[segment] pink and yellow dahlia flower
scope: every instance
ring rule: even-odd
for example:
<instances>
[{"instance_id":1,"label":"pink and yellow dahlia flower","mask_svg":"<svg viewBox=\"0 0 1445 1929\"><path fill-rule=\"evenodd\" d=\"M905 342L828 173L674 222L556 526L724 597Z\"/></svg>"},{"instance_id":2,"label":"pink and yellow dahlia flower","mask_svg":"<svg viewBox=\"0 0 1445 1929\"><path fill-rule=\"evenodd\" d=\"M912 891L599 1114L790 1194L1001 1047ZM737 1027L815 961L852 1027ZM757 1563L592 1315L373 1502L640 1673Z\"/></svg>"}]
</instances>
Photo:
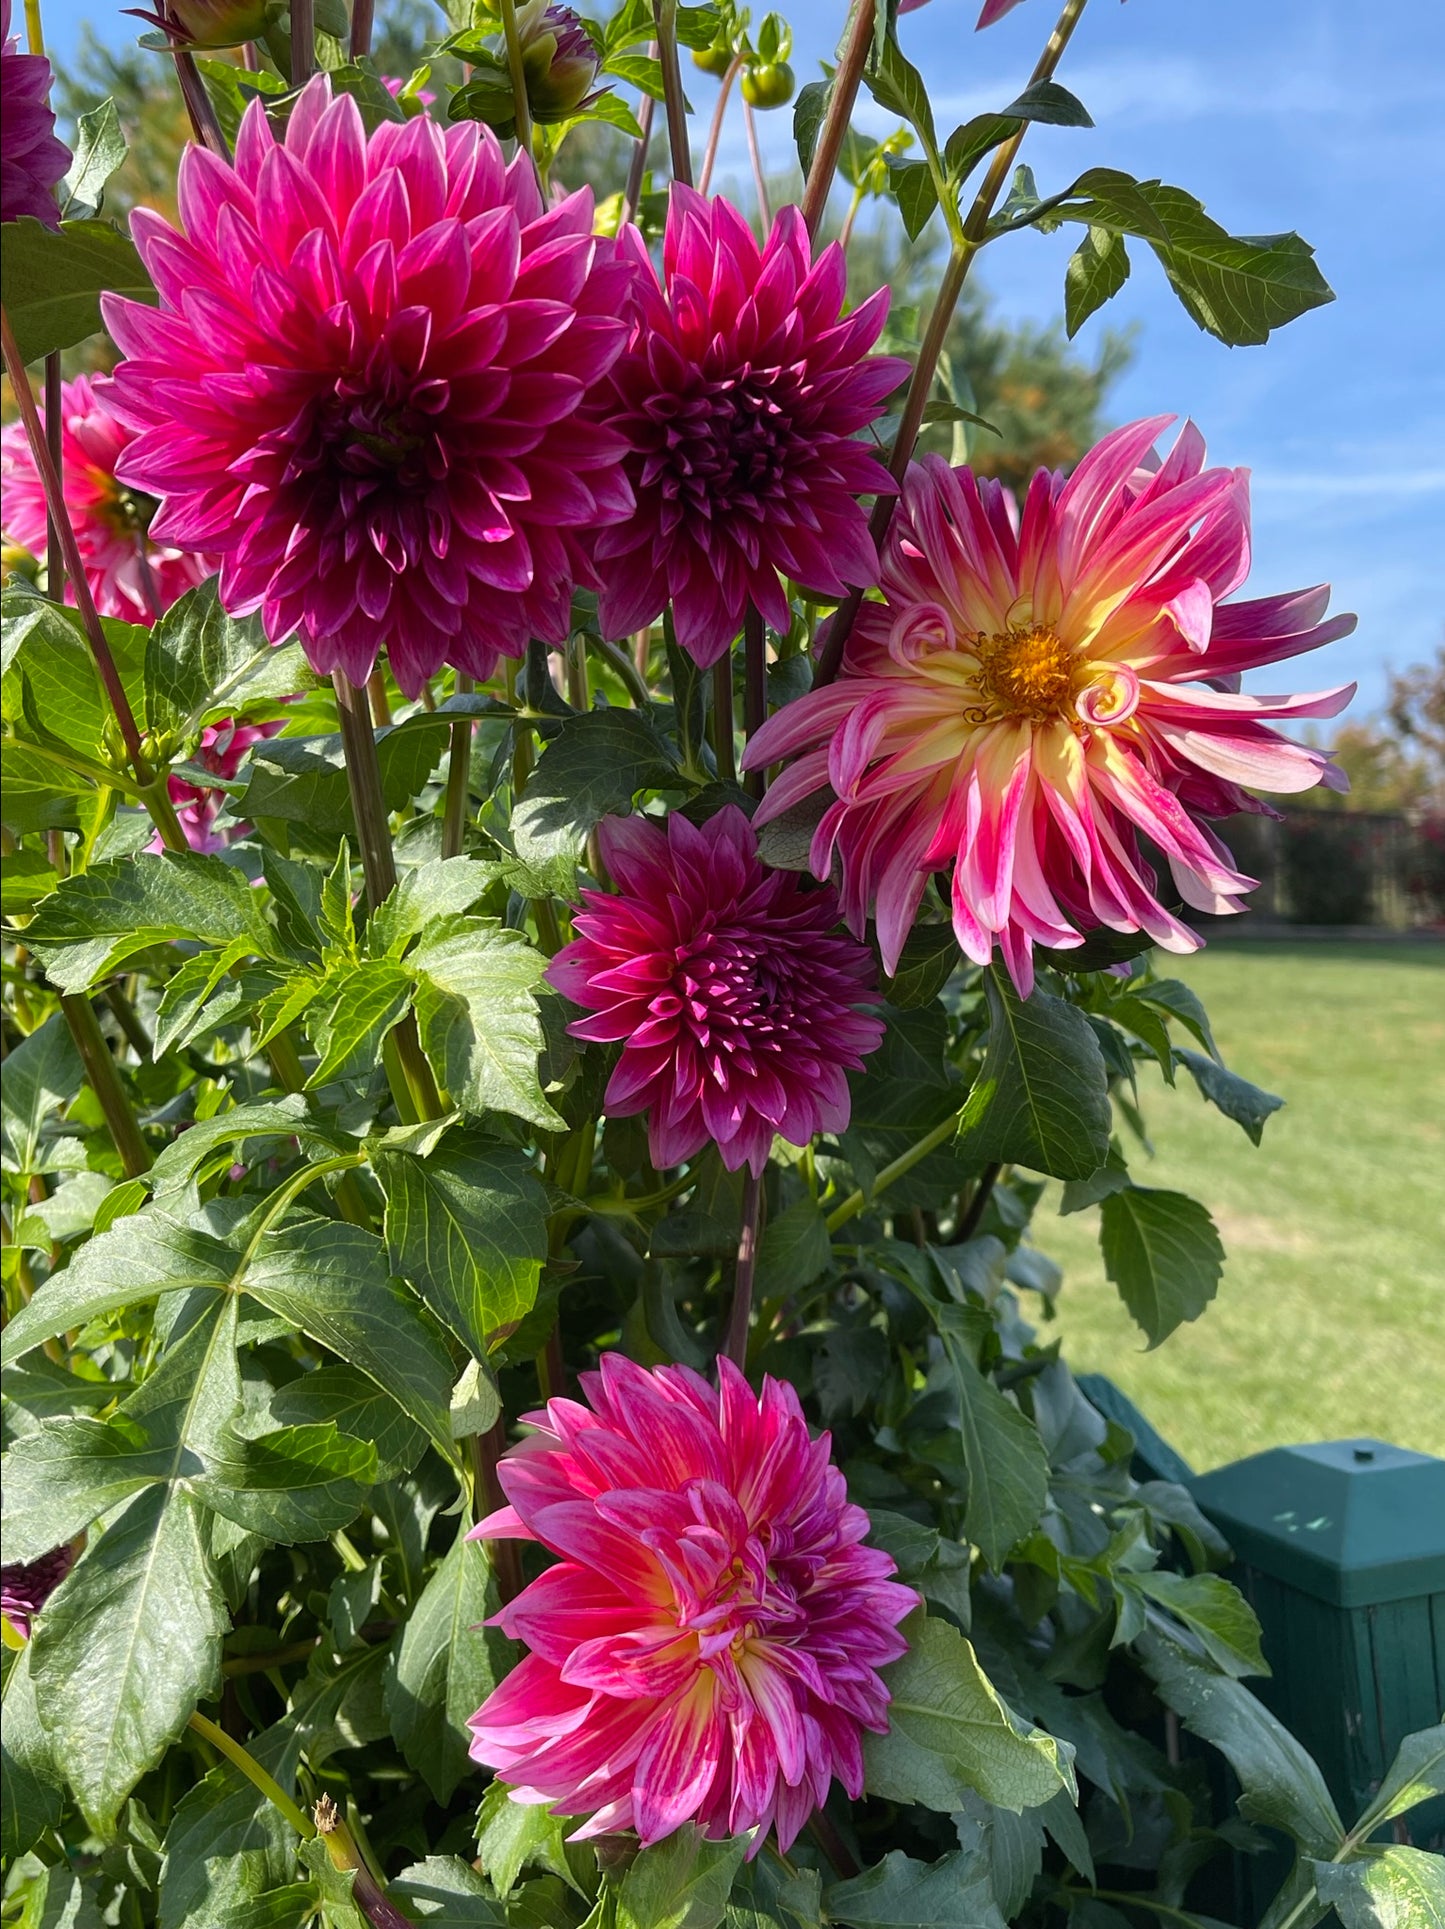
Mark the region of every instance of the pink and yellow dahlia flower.
<instances>
[{"instance_id":1,"label":"pink and yellow dahlia flower","mask_svg":"<svg viewBox=\"0 0 1445 1929\"><path fill-rule=\"evenodd\" d=\"M62 385L62 471L65 499L92 595L100 614L148 626L186 591L215 572L215 559L153 541L146 526L151 505L138 499L118 481L116 469L133 436L108 410L104 385L82 375ZM0 517L6 536L33 555L44 555L48 535L44 488L22 424L16 421L0 431ZM66 583L66 601L75 602L74 585Z\"/></svg>"},{"instance_id":2,"label":"pink and yellow dahlia flower","mask_svg":"<svg viewBox=\"0 0 1445 1929\"><path fill-rule=\"evenodd\" d=\"M193 850L214 854L245 833L250 827L233 819L221 827L217 823L228 793L220 786L202 785L172 774L167 785L182 828ZM205 727L190 762L222 779L235 778L254 744L279 732L284 727L281 719L251 725L231 717ZM158 835L149 848L158 852L165 847Z\"/></svg>"},{"instance_id":3,"label":"pink and yellow dahlia flower","mask_svg":"<svg viewBox=\"0 0 1445 1929\"><path fill-rule=\"evenodd\" d=\"M606 819L598 830L603 858L618 893L588 891L574 924L579 936L553 958L545 975L556 989L594 1014L569 1026L572 1035L591 1042L623 1043L604 1098L609 1115L648 1113L650 1156L659 1169L686 1161L713 1139L728 1170L746 1164L760 1177L776 1134L796 1145L846 1127L851 1106L845 1071L858 1068L883 1037L883 1022L861 1009L875 995L873 958L862 946L835 930L840 912L833 888L803 890L790 873L766 870L745 813L730 805L697 828L676 811L663 828L640 817Z\"/></svg>"},{"instance_id":4,"label":"pink and yellow dahlia flower","mask_svg":"<svg viewBox=\"0 0 1445 1929\"><path fill-rule=\"evenodd\" d=\"M760 1396L725 1358L716 1389L685 1366L647 1370L616 1353L581 1380L589 1405L559 1398L525 1420L537 1430L502 1458L498 1473L509 1503L474 1529L474 1537L534 1539L560 1558L494 1618L532 1650L472 1718L472 1754L513 1786L513 1800L590 1816L578 1836L634 1829L647 1845L695 1817L714 1838L769 1828L785 1852L836 1776L853 1799L863 1792L862 1730L885 1731L889 1696L877 1670L906 1649L896 1624L918 1603L887 1553L863 1545L870 1524L830 1460L830 1436L812 1439L793 1388L765 1376Z\"/></svg>"},{"instance_id":5,"label":"pink and yellow dahlia flower","mask_svg":"<svg viewBox=\"0 0 1445 1929\"><path fill-rule=\"evenodd\" d=\"M1277 698L1240 694L1240 672L1333 642L1354 628L1352 615L1323 622L1327 589L1232 603L1222 601L1245 580L1250 558L1247 471L1204 468L1204 441L1188 424L1162 464L1151 453L1170 416L1122 427L1097 445L1070 476L1037 472L1021 516L1003 486L932 457L911 469L884 559L881 602L862 606L837 681L794 702L763 725L744 758L751 767L797 758L771 788L756 818L762 824L828 785L835 794L812 839L811 862L821 878L841 859L845 919L860 935L872 907L885 968L893 971L931 873L953 864L953 925L965 955L986 964L996 942L1022 995L1032 987L1034 944L1069 950L1093 928L1146 933L1167 950L1192 951L1201 941L1163 904L1137 839L1145 834L1165 857L1184 903L1206 913L1234 912L1251 885L1204 820L1264 808L1249 792L1346 785L1324 752L1285 740L1268 719L1335 716L1355 687Z\"/></svg>"},{"instance_id":6,"label":"pink and yellow dahlia flower","mask_svg":"<svg viewBox=\"0 0 1445 1929\"><path fill-rule=\"evenodd\" d=\"M244 113L232 169L196 145L187 149L178 177L182 233L144 208L132 216L132 231L162 298L159 310L108 295L105 320L124 353L109 400L137 436L121 463L122 479L161 498L155 536L219 554L221 602L232 615L260 610L273 643L298 632L314 668L364 683L384 645L396 680L410 696L445 662L484 678L502 653L521 655L530 636L565 641L575 583L596 584L578 538L630 509L621 438L580 406L623 349L630 269L592 229L592 196L584 190L545 210L528 156L504 163L496 137L472 122L443 129L425 115L365 132L357 104L319 75L298 98L279 142L258 99Z\"/></svg>"},{"instance_id":7,"label":"pink and yellow dahlia flower","mask_svg":"<svg viewBox=\"0 0 1445 1929\"><path fill-rule=\"evenodd\" d=\"M780 574L830 597L877 580L877 555L858 496L895 490L886 468L857 433L882 414L884 399L908 373L905 361L869 354L887 318L888 291L883 289L842 318L847 273L841 249L833 243L814 262L805 223L794 206L781 210L763 248L735 207L674 183L669 206L661 284L638 231L628 226L621 238L637 267L637 324L628 350L613 372L604 418L626 438L635 511L600 534L592 550L602 581L599 609L604 635L622 638L657 618L671 600L678 643L704 668L722 657L738 634L750 599L773 627L786 633L792 617Z\"/></svg>"}]
</instances>

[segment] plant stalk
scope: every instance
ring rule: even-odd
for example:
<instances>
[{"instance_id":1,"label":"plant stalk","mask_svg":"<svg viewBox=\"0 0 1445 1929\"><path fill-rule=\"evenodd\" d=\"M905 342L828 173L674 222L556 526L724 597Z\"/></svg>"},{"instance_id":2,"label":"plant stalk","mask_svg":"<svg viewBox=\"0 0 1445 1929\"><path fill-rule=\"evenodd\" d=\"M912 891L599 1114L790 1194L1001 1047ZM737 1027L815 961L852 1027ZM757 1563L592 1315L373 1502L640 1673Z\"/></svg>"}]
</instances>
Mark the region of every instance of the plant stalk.
<instances>
[{"instance_id":1,"label":"plant stalk","mask_svg":"<svg viewBox=\"0 0 1445 1929\"><path fill-rule=\"evenodd\" d=\"M718 781L726 783L735 783L737 774L734 727L732 655L731 647L713 668L713 739Z\"/></svg>"},{"instance_id":2,"label":"plant stalk","mask_svg":"<svg viewBox=\"0 0 1445 1929\"><path fill-rule=\"evenodd\" d=\"M759 209L759 215L762 235L766 238L772 226L772 215L765 174L758 140L754 110L744 97L743 104L743 118Z\"/></svg>"},{"instance_id":3,"label":"plant stalk","mask_svg":"<svg viewBox=\"0 0 1445 1929\"><path fill-rule=\"evenodd\" d=\"M749 1167L745 1172L742 1205L742 1212L733 1293L722 1353L741 1370L745 1369L755 1280L761 1204L761 1182Z\"/></svg>"},{"instance_id":4,"label":"plant stalk","mask_svg":"<svg viewBox=\"0 0 1445 1929\"><path fill-rule=\"evenodd\" d=\"M47 512L56 529L67 575L75 591L76 604L94 660L136 777L138 788L168 849L185 852L190 849L168 794L165 777L157 778L148 764L137 723L90 591L60 482L7 311L0 305L0 348L46 498Z\"/></svg>"},{"instance_id":5,"label":"plant stalk","mask_svg":"<svg viewBox=\"0 0 1445 1929\"><path fill-rule=\"evenodd\" d=\"M184 47L176 46L171 50L181 92L196 142L229 164L232 158L226 137L192 53ZM305 0L308 8L313 0Z\"/></svg>"},{"instance_id":6,"label":"plant stalk","mask_svg":"<svg viewBox=\"0 0 1445 1929\"><path fill-rule=\"evenodd\" d=\"M315 54L315 31L314 0L291 0L290 16L291 80L293 87L302 88L313 75Z\"/></svg>"},{"instance_id":7,"label":"plant stalk","mask_svg":"<svg viewBox=\"0 0 1445 1929\"><path fill-rule=\"evenodd\" d=\"M749 742L767 719L766 639L763 616L750 602L744 619L744 731ZM763 769L747 772L745 786L751 796L762 797L765 786Z\"/></svg>"},{"instance_id":8,"label":"plant stalk","mask_svg":"<svg viewBox=\"0 0 1445 1929\"><path fill-rule=\"evenodd\" d=\"M947 333L966 278L986 239L989 220L1022 141L1026 126L997 150L969 212L955 239L910 383L889 467L900 486L912 457ZM862 590L851 591L830 622L827 642L816 667L813 688L821 688L835 679L864 594ZM1068 0L1030 77L1030 86L1051 77L1088 0ZM897 496L878 497L870 521L870 531L880 552L890 527Z\"/></svg>"},{"instance_id":9,"label":"plant stalk","mask_svg":"<svg viewBox=\"0 0 1445 1929\"><path fill-rule=\"evenodd\" d=\"M706 195L708 191L732 86L743 65L743 55L736 54L721 79L720 89L710 125L708 138L697 183L698 191Z\"/></svg>"},{"instance_id":10,"label":"plant stalk","mask_svg":"<svg viewBox=\"0 0 1445 1929\"><path fill-rule=\"evenodd\" d=\"M656 13L658 56L661 67L673 179L691 187L693 179L684 92L679 62L676 26L677 0L656 0Z\"/></svg>"},{"instance_id":11,"label":"plant stalk","mask_svg":"<svg viewBox=\"0 0 1445 1929\"><path fill-rule=\"evenodd\" d=\"M625 686L636 707L643 710L650 706L652 699L646 681L631 657L619 646L595 635L589 635L587 641Z\"/></svg>"},{"instance_id":12,"label":"plant stalk","mask_svg":"<svg viewBox=\"0 0 1445 1929\"><path fill-rule=\"evenodd\" d=\"M352 1902L374 1929L416 1929L411 1919L402 1913L390 1899L369 1867L347 1825L329 1796L323 1795L313 1809L315 1832L324 1842L331 1864L341 1873L353 1873Z\"/></svg>"},{"instance_id":13,"label":"plant stalk","mask_svg":"<svg viewBox=\"0 0 1445 1929\"><path fill-rule=\"evenodd\" d=\"M500 1416L487 1433L472 1436L474 1470L477 1489L489 1512L495 1512L507 1503L497 1472L497 1464L507 1444L504 1418ZM488 1555L504 1604L521 1592L523 1584L519 1544L514 1540L503 1538L487 1544Z\"/></svg>"},{"instance_id":14,"label":"plant stalk","mask_svg":"<svg viewBox=\"0 0 1445 1929\"><path fill-rule=\"evenodd\" d=\"M196 1711L189 1718L189 1727L207 1741L239 1770L279 1811L304 1839L309 1839L316 1831L294 1800L285 1794L279 1785L246 1748L205 1716Z\"/></svg>"},{"instance_id":15,"label":"plant stalk","mask_svg":"<svg viewBox=\"0 0 1445 1929\"><path fill-rule=\"evenodd\" d=\"M635 143L629 166L624 195L621 219L622 225L635 220L645 176L655 114L655 100L651 94L644 93L639 96L637 115L640 137ZM654 40L649 46L648 57L654 59L658 57L658 45Z\"/></svg>"},{"instance_id":16,"label":"plant stalk","mask_svg":"<svg viewBox=\"0 0 1445 1929\"><path fill-rule=\"evenodd\" d=\"M453 721L451 725L442 845L442 856L446 858L460 855L463 847L469 797L469 777L473 724L468 716ZM456 676L456 695L470 694L474 688L474 679L459 671Z\"/></svg>"},{"instance_id":17,"label":"plant stalk","mask_svg":"<svg viewBox=\"0 0 1445 1929\"><path fill-rule=\"evenodd\" d=\"M45 428L47 444L57 477L64 487L63 440L63 391L61 359L58 351L46 355L44 364ZM47 504L47 593L54 602L64 603L65 569L59 528Z\"/></svg>"},{"instance_id":18,"label":"plant stalk","mask_svg":"<svg viewBox=\"0 0 1445 1929\"><path fill-rule=\"evenodd\" d=\"M871 1196L875 1197L943 1144L957 1132L962 1111L950 1115L918 1142L877 1173ZM826 1226L830 1235L856 1216L870 1201L870 1195L859 1189L846 1197L827 1217Z\"/></svg>"},{"instance_id":19,"label":"plant stalk","mask_svg":"<svg viewBox=\"0 0 1445 1929\"><path fill-rule=\"evenodd\" d=\"M62 994L61 1007L90 1084L104 1116L127 1179L138 1178L151 1169L152 1158L89 998L80 994Z\"/></svg>"},{"instance_id":20,"label":"plant stalk","mask_svg":"<svg viewBox=\"0 0 1445 1929\"><path fill-rule=\"evenodd\" d=\"M355 61L369 54L371 49L374 15L374 0L353 0L349 44L350 58Z\"/></svg>"},{"instance_id":21,"label":"plant stalk","mask_svg":"<svg viewBox=\"0 0 1445 1929\"><path fill-rule=\"evenodd\" d=\"M961 1244L972 1238L976 1232L994 1187L1002 1171L1002 1165L996 1161L986 1166L975 1186L967 1207L960 1220L954 1236L954 1242Z\"/></svg>"},{"instance_id":22,"label":"plant stalk","mask_svg":"<svg viewBox=\"0 0 1445 1929\"><path fill-rule=\"evenodd\" d=\"M843 50L834 77L825 116L814 152L801 208L811 240L816 238L847 135L861 80L875 34L875 0L854 0Z\"/></svg>"},{"instance_id":23,"label":"plant stalk","mask_svg":"<svg viewBox=\"0 0 1445 1929\"><path fill-rule=\"evenodd\" d=\"M517 22L515 0L500 0L500 10L507 56L509 75L513 93L516 143L518 150L532 157L532 120L527 90L522 48Z\"/></svg>"}]
</instances>

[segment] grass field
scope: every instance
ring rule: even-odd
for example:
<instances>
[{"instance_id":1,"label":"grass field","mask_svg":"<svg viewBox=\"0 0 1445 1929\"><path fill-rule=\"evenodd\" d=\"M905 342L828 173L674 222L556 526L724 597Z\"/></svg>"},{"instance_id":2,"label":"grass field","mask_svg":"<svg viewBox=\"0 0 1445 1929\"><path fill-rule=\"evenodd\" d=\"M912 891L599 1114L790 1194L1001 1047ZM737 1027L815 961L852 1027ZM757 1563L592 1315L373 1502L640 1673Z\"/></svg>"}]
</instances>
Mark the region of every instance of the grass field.
<instances>
[{"instance_id":1,"label":"grass field","mask_svg":"<svg viewBox=\"0 0 1445 1929\"><path fill-rule=\"evenodd\" d=\"M1097 1247L1097 1209L1061 1220L1044 1204L1034 1226L1036 1241L1066 1266L1057 1325L1072 1367L1107 1372L1186 1458L1201 1470L1275 1444L1368 1435L1445 1456L1445 944L1235 942L1168 965L1204 999L1227 1064L1288 1102L1266 1125L1261 1148L1200 1098L1186 1072L1172 1093L1154 1071L1139 1080L1157 1156L1129 1151L1138 1181L1190 1192L1213 1211L1229 1256L1218 1297L1201 1318L1149 1353L1104 1275Z\"/></svg>"}]
</instances>

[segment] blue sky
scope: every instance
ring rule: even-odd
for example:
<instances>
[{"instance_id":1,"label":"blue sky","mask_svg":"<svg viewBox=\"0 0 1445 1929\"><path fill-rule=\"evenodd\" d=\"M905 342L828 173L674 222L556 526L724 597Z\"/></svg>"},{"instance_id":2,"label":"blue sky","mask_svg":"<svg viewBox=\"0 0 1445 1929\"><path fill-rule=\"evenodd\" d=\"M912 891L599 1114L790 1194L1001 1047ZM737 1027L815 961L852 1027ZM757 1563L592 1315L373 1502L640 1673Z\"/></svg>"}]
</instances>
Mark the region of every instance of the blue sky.
<instances>
[{"instance_id":1,"label":"blue sky","mask_svg":"<svg viewBox=\"0 0 1445 1929\"><path fill-rule=\"evenodd\" d=\"M1359 611L1359 631L1306 664L1287 666L1295 686L1360 680L1359 711L1379 703L1387 672L1430 655L1445 633L1445 10L1436 0L1092 0L1058 74L1090 107L1095 130L1030 129L1023 152L1046 194L1095 164L1172 181L1198 195L1213 216L1236 234L1295 228L1313 244L1338 300L1288 326L1263 347L1228 350L1193 327L1142 246L1126 289L1082 333L1083 347L1103 323L1137 325L1137 356L1111 398L1118 419L1171 410L1195 416L1216 459L1254 470L1255 594L1331 580L1337 607ZM1019 92L1053 18L1053 0L1028 0L984 35L972 31L978 0L934 0L900 22L904 49L930 80L940 131ZM1060 313L1063 270L1072 241L1067 231L1048 237L1025 231L990 248L977 270L1003 316L1047 321ZM840 32L846 0L796 0L789 7L799 81L813 77ZM46 38L62 59L85 18L119 42L133 23L65 0L48 0ZM770 161L781 167L789 155L791 109L759 117ZM720 158L720 178L748 179L740 125L732 119ZM689 67L688 85L705 127L714 85ZM881 134L894 124L868 103L859 124Z\"/></svg>"}]
</instances>

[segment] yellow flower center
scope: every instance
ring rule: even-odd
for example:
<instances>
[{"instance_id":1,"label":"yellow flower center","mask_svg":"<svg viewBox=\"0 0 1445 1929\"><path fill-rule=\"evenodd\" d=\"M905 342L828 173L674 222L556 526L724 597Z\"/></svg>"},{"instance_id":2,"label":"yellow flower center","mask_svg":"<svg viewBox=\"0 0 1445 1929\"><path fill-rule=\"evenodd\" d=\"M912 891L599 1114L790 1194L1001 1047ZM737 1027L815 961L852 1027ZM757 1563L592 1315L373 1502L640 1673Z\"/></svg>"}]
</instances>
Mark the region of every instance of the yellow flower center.
<instances>
[{"instance_id":1,"label":"yellow flower center","mask_svg":"<svg viewBox=\"0 0 1445 1929\"><path fill-rule=\"evenodd\" d=\"M1015 627L1002 634L977 634L972 645L981 667L973 680L991 713L1027 718L1040 723L1065 713L1071 705L1077 666L1073 651L1048 628Z\"/></svg>"}]
</instances>

